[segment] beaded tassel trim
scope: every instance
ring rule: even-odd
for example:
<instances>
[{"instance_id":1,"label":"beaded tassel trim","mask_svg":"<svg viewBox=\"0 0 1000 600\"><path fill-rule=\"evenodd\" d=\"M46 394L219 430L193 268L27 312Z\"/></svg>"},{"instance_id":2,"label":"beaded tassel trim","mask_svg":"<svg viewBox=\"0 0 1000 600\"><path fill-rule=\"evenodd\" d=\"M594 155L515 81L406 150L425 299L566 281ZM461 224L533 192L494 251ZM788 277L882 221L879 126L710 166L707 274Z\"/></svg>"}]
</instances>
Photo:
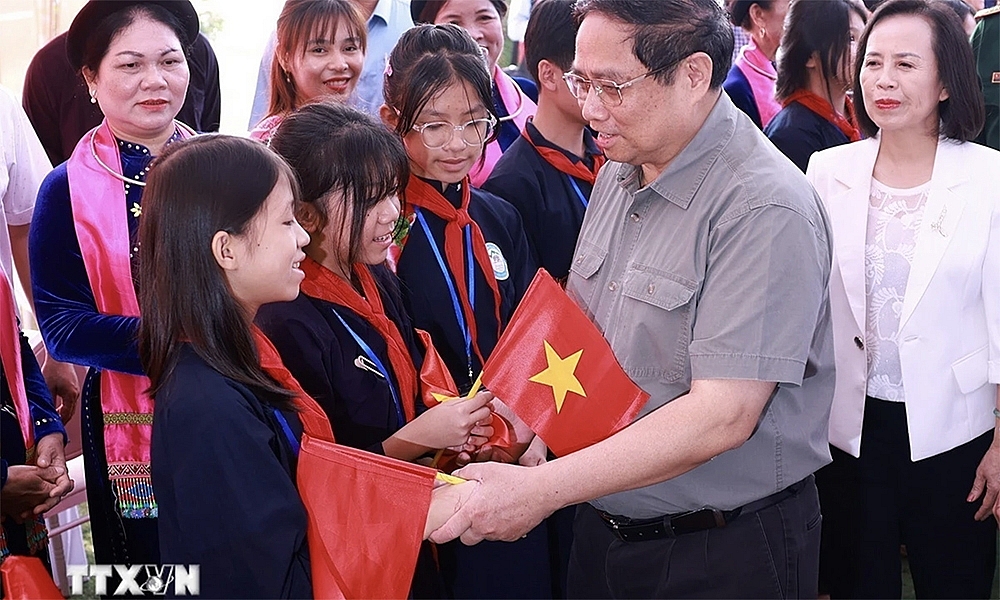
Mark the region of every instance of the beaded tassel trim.
<instances>
[{"instance_id":1,"label":"beaded tassel trim","mask_svg":"<svg viewBox=\"0 0 1000 600\"><path fill-rule=\"evenodd\" d=\"M155 518L159 515L149 475L135 475L111 479L111 486L118 510L122 517L135 519L148 518Z\"/></svg>"}]
</instances>

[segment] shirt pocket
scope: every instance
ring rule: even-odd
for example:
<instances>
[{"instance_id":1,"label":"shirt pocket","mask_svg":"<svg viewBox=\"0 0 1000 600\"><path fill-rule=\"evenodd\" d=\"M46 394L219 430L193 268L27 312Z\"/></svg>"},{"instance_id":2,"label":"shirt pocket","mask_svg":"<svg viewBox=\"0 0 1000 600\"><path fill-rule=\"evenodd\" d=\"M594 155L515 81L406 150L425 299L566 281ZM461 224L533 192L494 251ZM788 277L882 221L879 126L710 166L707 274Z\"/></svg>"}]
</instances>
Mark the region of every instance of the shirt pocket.
<instances>
[{"instance_id":1,"label":"shirt pocket","mask_svg":"<svg viewBox=\"0 0 1000 600\"><path fill-rule=\"evenodd\" d=\"M570 267L571 272L584 279L591 279L597 272L603 264L608 253L607 248L602 248L580 239Z\"/></svg>"},{"instance_id":2,"label":"shirt pocket","mask_svg":"<svg viewBox=\"0 0 1000 600\"><path fill-rule=\"evenodd\" d=\"M988 383L988 346L984 346L979 349L967 355L952 363L952 370L961 393L966 394L972 393Z\"/></svg>"},{"instance_id":3,"label":"shirt pocket","mask_svg":"<svg viewBox=\"0 0 1000 600\"><path fill-rule=\"evenodd\" d=\"M695 283L673 274L654 270L639 265L628 268L623 283L622 325L617 333L620 338L615 349L621 348L622 364L632 377L654 377L668 383L679 381L689 373L688 349L691 339L693 300L698 287Z\"/></svg>"}]
</instances>

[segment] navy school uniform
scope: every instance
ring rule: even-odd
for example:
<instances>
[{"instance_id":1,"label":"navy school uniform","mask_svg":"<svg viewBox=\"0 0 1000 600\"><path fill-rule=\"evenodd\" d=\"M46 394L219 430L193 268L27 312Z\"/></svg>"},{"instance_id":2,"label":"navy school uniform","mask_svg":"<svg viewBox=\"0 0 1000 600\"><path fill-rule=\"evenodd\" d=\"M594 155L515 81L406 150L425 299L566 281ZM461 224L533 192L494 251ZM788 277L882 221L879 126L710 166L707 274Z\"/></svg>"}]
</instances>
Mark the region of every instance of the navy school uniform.
<instances>
[{"instance_id":1,"label":"navy school uniform","mask_svg":"<svg viewBox=\"0 0 1000 600\"><path fill-rule=\"evenodd\" d=\"M514 141L501 158L482 188L510 202L520 214L534 260L557 280L564 280L567 276L586 208L593 188L592 184L561 172L547 162L523 136ZM526 132L537 146L551 148L560 152L574 163L582 161L589 168L600 151L589 131L584 129L585 157L578 157L546 140L530 121L526 126Z\"/></svg>"},{"instance_id":2,"label":"navy school uniform","mask_svg":"<svg viewBox=\"0 0 1000 600\"><path fill-rule=\"evenodd\" d=\"M289 370L303 388L323 408L331 422L338 443L383 455L382 442L401 427L392 393L384 378L373 368L362 366L368 363L366 354L340 320L338 314L377 356L393 378L392 384L398 389L385 341L373 325L348 308L300 293L295 301L265 305L258 312L256 323L272 342ZM422 352L418 350L412 325L404 309L395 277L383 265L370 268L380 291L386 315L398 327L418 369L422 361ZM417 413L422 412L422 402L417 402Z\"/></svg>"},{"instance_id":3,"label":"navy school uniform","mask_svg":"<svg viewBox=\"0 0 1000 600\"><path fill-rule=\"evenodd\" d=\"M416 209L423 218L433 239L429 239L418 217L414 219L397 264L397 274L401 282L404 302L415 326L428 332L462 394L468 391L482 367L474 351L468 357L463 332L459 325L445 276L455 283L451 274L443 271L431 246L433 242L443 260L445 256L445 220L425 209ZM478 263L473 260L475 298L473 304L478 334L478 348L484 359L490 355L498 340L494 295L485 277L496 277L501 297L500 316L503 327L507 323L535 273L537 267L530 253L519 214L508 202L494 195L473 187L468 212L481 230L493 263L493 273L484 274ZM450 184L443 194L456 208L461 202L460 184ZM441 189L439 182L429 182L437 189Z\"/></svg>"},{"instance_id":4,"label":"navy school uniform","mask_svg":"<svg viewBox=\"0 0 1000 600\"><path fill-rule=\"evenodd\" d=\"M775 115L764 131L771 142L802 171L806 171L809 160L813 153L850 142L850 140L837 126L799 102L791 102Z\"/></svg>"},{"instance_id":5,"label":"navy school uniform","mask_svg":"<svg viewBox=\"0 0 1000 600\"><path fill-rule=\"evenodd\" d=\"M397 264L405 301L416 326L429 332L438 351L463 394L467 392L483 367L473 351L469 361L466 355L463 333L459 326L445 277L453 278L441 268L430 245L434 244L443 259L445 221L426 209L418 209L422 215L433 239L428 237L418 218L411 224L406 242ZM458 540L437 546L439 562L450 596L456 598L539 598L552 596L552 590L546 528L538 526L524 538L512 543L498 542L482 542L475 546L464 546ZM488 358L497 342L497 327L493 293L485 277L496 277L501 297L501 325L506 325L536 271L536 265L530 254L519 214L510 204L498 197L473 187L468 212L480 228L491 255L493 272L485 275L473 259L475 296L473 305L478 331L478 346L484 358ZM456 208L461 202L461 190L458 183L445 188L444 195ZM437 189L441 189L440 182L429 182Z\"/></svg>"},{"instance_id":6,"label":"navy school uniform","mask_svg":"<svg viewBox=\"0 0 1000 600\"><path fill-rule=\"evenodd\" d=\"M340 318L363 340L387 370L398 394L399 387L390 361L386 342L377 329L365 319L347 307L309 296L303 292L294 301L265 305L257 312L256 323L276 348L286 367L306 392L322 407L329 418L338 443L384 455L382 442L402 427L392 391L386 381L372 366L365 353ZM397 279L384 265L369 267L380 293L386 316L396 324L418 371L422 363L423 352L418 347L410 318L404 310ZM414 598L441 597L442 587L429 543L424 542L421 549L411 591ZM416 399L416 415L426 410L422 402Z\"/></svg>"},{"instance_id":7,"label":"navy school uniform","mask_svg":"<svg viewBox=\"0 0 1000 600\"><path fill-rule=\"evenodd\" d=\"M163 564L200 564L200 594L212 598L312 598L312 590L307 539L307 515L295 485L296 456L291 443L302 434L298 418L290 411L280 415L264 397L214 370L188 345L183 346L178 363L156 396L151 445L151 469L158 500L160 557Z\"/></svg>"}]
</instances>

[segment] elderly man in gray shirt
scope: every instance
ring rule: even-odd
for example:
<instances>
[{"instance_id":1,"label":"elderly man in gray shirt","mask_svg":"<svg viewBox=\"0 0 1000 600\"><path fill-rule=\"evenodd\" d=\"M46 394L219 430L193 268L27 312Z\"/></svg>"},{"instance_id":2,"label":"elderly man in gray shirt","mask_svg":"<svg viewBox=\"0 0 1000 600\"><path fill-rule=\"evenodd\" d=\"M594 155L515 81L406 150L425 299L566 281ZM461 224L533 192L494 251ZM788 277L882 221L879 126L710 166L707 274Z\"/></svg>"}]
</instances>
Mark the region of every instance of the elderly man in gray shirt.
<instances>
[{"instance_id":1,"label":"elderly man in gray shirt","mask_svg":"<svg viewBox=\"0 0 1000 600\"><path fill-rule=\"evenodd\" d=\"M636 422L604 441L533 469L492 463L469 466L458 474L481 482L467 503L432 539L515 539L557 508L580 502L569 574L570 597L817 597L820 510L812 473L829 461L828 418L835 384L827 288L832 254L828 221L816 194L796 167L781 155L720 89L730 64L733 36L725 15L714 0L582 0L574 69L565 78L610 161L598 177L572 264L567 289L601 329L627 373L651 396Z\"/></svg>"}]
</instances>

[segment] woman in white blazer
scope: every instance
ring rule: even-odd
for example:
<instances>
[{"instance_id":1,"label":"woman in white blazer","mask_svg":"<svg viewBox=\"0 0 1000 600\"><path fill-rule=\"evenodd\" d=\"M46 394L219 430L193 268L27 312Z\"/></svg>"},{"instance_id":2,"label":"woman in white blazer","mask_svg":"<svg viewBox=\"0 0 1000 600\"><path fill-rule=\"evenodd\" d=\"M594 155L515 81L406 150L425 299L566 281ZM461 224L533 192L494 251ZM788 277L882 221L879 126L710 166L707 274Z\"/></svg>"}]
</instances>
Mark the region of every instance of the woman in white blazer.
<instances>
[{"instance_id":1,"label":"woman in white blazer","mask_svg":"<svg viewBox=\"0 0 1000 600\"><path fill-rule=\"evenodd\" d=\"M900 545L905 543L918 597L989 597L996 560L996 519L1000 517L1000 410L1000 184L1000 152L970 143L982 126L985 114L970 48L960 25L946 6L923 0L891 0L874 13L861 38L855 68L856 118L869 139L813 154L806 174L826 204L833 232L834 258L830 289L837 377L829 429L834 463L818 475L825 522L823 568L827 576L843 585L833 596L900 598Z\"/></svg>"}]
</instances>

